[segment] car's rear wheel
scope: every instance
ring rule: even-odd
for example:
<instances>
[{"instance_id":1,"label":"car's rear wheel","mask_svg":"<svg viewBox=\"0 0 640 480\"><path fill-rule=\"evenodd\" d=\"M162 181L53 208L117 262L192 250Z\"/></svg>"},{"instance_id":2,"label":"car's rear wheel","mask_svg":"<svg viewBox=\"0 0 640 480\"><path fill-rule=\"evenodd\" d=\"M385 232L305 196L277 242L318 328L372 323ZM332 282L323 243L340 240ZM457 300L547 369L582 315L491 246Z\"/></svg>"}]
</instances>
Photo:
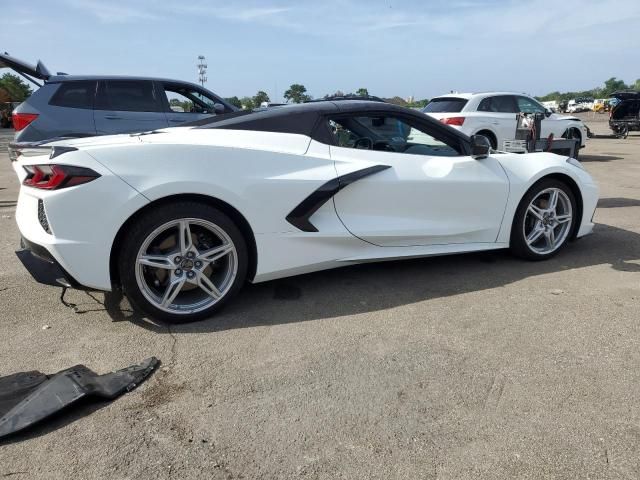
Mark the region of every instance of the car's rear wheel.
<instances>
[{"instance_id":1,"label":"car's rear wheel","mask_svg":"<svg viewBox=\"0 0 640 480\"><path fill-rule=\"evenodd\" d=\"M510 248L514 254L523 258L534 260L543 260L556 254L565 246L569 239L576 219L576 201L572 191L565 183L555 179L543 179L532 187L525 195L518 206L512 227Z\"/></svg>"},{"instance_id":2,"label":"car's rear wheel","mask_svg":"<svg viewBox=\"0 0 640 480\"><path fill-rule=\"evenodd\" d=\"M123 289L133 306L153 318L172 323L190 322L207 318L222 307L241 288L246 276L248 261L246 242L236 225L222 212L205 204L189 202L180 202L152 210L140 217L123 239L118 266Z\"/></svg>"},{"instance_id":3,"label":"car's rear wheel","mask_svg":"<svg viewBox=\"0 0 640 480\"><path fill-rule=\"evenodd\" d=\"M482 131L477 132L477 135L482 135L486 137L489 141L492 149L496 151L498 146L497 143L497 139L495 135L491 132L486 130L482 130Z\"/></svg>"}]
</instances>

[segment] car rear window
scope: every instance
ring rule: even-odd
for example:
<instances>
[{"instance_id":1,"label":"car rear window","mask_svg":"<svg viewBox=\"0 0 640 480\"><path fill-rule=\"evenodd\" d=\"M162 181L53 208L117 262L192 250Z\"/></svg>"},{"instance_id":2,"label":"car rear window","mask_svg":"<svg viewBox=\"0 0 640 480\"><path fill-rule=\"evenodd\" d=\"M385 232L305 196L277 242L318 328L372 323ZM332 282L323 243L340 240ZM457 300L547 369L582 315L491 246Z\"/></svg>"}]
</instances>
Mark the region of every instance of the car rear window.
<instances>
[{"instance_id":1,"label":"car rear window","mask_svg":"<svg viewBox=\"0 0 640 480\"><path fill-rule=\"evenodd\" d=\"M467 103L467 100L462 98L436 98L431 101L422 111L426 113L449 112L460 112L464 107Z\"/></svg>"},{"instance_id":2,"label":"car rear window","mask_svg":"<svg viewBox=\"0 0 640 480\"><path fill-rule=\"evenodd\" d=\"M49 102L50 105L71 108L92 109L96 87L96 81L72 81L61 83Z\"/></svg>"},{"instance_id":3,"label":"car rear window","mask_svg":"<svg viewBox=\"0 0 640 480\"><path fill-rule=\"evenodd\" d=\"M156 93L153 83L149 81L123 80L113 80L102 82L101 83L96 104L96 110L134 111L132 112L162 112L161 103Z\"/></svg>"}]
</instances>

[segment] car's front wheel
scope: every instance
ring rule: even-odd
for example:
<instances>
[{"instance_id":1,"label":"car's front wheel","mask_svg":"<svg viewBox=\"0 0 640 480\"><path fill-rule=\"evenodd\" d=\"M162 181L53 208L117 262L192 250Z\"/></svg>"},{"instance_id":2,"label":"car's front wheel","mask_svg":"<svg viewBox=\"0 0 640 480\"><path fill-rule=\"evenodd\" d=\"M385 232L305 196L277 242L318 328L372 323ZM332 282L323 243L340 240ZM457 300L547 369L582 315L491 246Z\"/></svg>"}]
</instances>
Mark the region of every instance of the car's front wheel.
<instances>
[{"instance_id":1,"label":"car's front wheel","mask_svg":"<svg viewBox=\"0 0 640 480\"><path fill-rule=\"evenodd\" d=\"M247 273L248 259L246 243L240 231L229 217L219 210L205 204L190 202L181 202L160 207L143 214L129 230L123 240L118 265L123 290L134 307L153 318L172 323L190 322L207 318L222 307L243 285Z\"/></svg>"},{"instance_id":2,"label":"car's front wheel","mask_svg":"<svg viewBox=\"0 0 640 480\"><path fill-rule=\"evenodd\" d=\"M525 195L518 206L512 227L510 247L513 253L523 258L534 260L542 260L553 256L565 246L569 239L576 219L577 210L575 197L571 189L564 183L555 179L543 179L532 187Z\"/></svg>"}]
</instances>

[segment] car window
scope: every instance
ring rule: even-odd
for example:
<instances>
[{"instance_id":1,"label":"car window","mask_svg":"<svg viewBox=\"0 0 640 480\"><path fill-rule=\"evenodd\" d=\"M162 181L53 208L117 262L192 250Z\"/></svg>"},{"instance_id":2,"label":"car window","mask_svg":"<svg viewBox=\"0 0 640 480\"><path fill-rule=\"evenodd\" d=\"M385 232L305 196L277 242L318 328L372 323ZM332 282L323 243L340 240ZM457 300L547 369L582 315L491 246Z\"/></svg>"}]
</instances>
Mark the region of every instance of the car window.
<instances>
[{"instance_id":1,"label":"car window","mask_svg":"<svg viewBox=\"0 0 640 480\"><path fill-rule=\"evenodd\" d=\"M167 99L167 104L170 112L205 114L215 114L215 110L214 106L215 100L206 96L197 90L181 86L164 85L164 93Z\"/></svg>"},{"instance_id":2,"label":"car window","mask_svg":"<svg viewBox=\"0 0 640 480\"><path fill-rule=\"evenodd\" d=\"M507 95L496 96L488 97L482 100L478 106L477 110L483 112L506 113L516 113L516 107L512 97Z\"/></svg>"},{"instance_id":3,"label":"car window","mask_svg":"<svg viewBox=\"0 0 640 480\"><path fill-rule=\"evenodd\" d=\"M517 96L516 100L519 112L526 113L544 113L545 111L544 107L538 103L534 100L527 97Z\"/></svg>"},{"instance_id":4,"label":"car window","mask_svg":"<svg viewBox=\"0 0 640 480\"><path fill-rule=\"evenodd\" d=\"M436 98L430 101L424 108L422 112L426 113L451 112L461 112L464 107L467 103L467 100L463 98L459 98L451 97L446 98Z\"/></svg>"},{"instance_id":5,"label":"car window","mask_svg":"<svg viewBox=\"0 0 640 480\"><path fill-rule=\"evenodd\" d=\"M146 112L161 112L162 110L160 102L156 94L154 84L150 81L120 80L104 81L100 86L96 104L96 109L121 111Z\"/></svg>"},{"instance_id":6,"label":"car window","mask_svg":"<svg viewBox=\"0 0 640 480\"><path fill-rule=\"evenodd\" d=\"M329 120L329 127L333 135L335 144L340 147L392 152L398 153L438 156L457 156L461 154L459 145L428 129L411 123L404 119L387 115L355 115L344 117L337 117Z\"/></svg>"},{"instance_id":7,"label":"car window","mask_svg":"<svg viewBox=\"0 0 640 480\"><path fill-rule=\"evenodd\" d=\"M71 82L65 82L61 83L49 102L49 105L71 108L93 109L96 86L96 81L73 81Z\"/></svg>"}]
</instances>

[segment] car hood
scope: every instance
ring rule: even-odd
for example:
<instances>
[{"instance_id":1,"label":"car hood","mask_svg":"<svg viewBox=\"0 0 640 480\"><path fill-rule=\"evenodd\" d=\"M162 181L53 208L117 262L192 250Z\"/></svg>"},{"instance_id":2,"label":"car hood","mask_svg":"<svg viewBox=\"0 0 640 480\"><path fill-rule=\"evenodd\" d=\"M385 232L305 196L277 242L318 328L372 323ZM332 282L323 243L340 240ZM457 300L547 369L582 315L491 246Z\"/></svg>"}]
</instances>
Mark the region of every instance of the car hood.
<instances>
[{"instance_id":1,"label":"car hood","mask_svg":"<svg viewBox=\"0 0 640 480\"><path fill-rule=\"evenodd\" d=\"M555 114L554 112L549 118L554 120L561 121L580 121L582 120L574 116Z\"/></svg>"}]
</instances>

